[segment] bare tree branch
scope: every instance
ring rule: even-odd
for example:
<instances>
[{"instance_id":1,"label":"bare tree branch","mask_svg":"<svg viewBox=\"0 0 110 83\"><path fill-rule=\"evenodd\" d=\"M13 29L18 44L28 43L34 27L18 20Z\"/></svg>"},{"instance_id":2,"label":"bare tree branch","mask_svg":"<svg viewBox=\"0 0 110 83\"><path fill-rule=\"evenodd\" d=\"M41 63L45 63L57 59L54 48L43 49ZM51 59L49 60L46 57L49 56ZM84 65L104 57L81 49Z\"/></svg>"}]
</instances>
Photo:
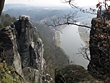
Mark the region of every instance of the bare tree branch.
<instances>
[{"instance_id":1,"label":"bare tree branch","mask_svg":"<svg viewBox=\"0 0 110 83\"><path fill-rule=\"evenodd\" d=\"M82 55L86 60L90 61L90 57L89 48L90 47L86 46L84 47L83 47L79 49L77 54L80 55Z\"/></svg>"},{"instance_id":2,"label":"bare tree branch","mask_svg":"<svg viewBox=\"0 0 110 83\"><path fill-rule=\"evenodd\" d=\"M88 28L91 28L91 26L85 24L81 24L77 23L77 19L76 14L77 12L73 13L65 14L61 17L55 17L48 19L49 20L44 23L48 26L50 26L55 27L63 25L74 25Z\"/></svg>"},{"instance_id":3,"label":"bare tree branch","mask_svg":"<svg viewBox=\"0 0 110 83\"><path fill-rule=\"evenodd\" d=\"M84 9L74 4L74 0L65 0L65 3L67 3L73 8L75 8L84 13L88 13L96 15L98 14L94 12L96 12L96 9L91 8L88 10L89 9Z\"/></svg>"}]
</instances>

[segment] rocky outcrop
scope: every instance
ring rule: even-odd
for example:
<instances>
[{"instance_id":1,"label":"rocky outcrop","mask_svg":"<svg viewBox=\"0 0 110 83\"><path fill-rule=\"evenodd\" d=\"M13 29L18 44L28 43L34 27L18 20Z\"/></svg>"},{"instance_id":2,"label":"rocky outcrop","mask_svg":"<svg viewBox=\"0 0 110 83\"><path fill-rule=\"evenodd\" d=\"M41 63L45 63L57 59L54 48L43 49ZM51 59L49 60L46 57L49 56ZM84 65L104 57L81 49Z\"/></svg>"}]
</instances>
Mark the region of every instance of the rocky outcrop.
<instances>
[{"instance_id":1,"label":"rocky outcrop","mask_svg":"<svg viewBox=\"0 0 110 83\"><path fill-rule=\"evenodd\" d=\"M90 50L91 60L89 64L88 69L90 72L91 73L95 76L100 78L104 79L105 77L110 75L110 70L109 72L110 66L110 49L109 51L110 47L110 43L109 45L110 39L110 32L109 34L110 30L110 24L109 26L110 22L108 21L104 22L103 20L96 18L95 17L92 21L92 25L90 35Z\"/></svg>"},{"instance_id":2,"label":"rocky outcrop","mask_svg":"<svg viewBox=\"0 0 110 83\"><path fill-rule=\"evenodd\" d=\"M1 0L0 7L0 16L2 12L4 6L5 0Z\"/></svg>"},{"instance_id":3,"label":"rocky outcrop","mask_svg":"<svg viewBox=\"0 0 110 83\"><path fill-rule=\"evenodd\" d=\"M58 69L56 69L55 78L55 82L58 83L105 83L103 82L95 79L88 73L89 72L82 67L83 66L75 65L71 64L71 65L66 66Z\"/></svg>"},{"instance_id":4,"label":"rocky outcrop","mask_svg":"<svg viewBox=\"0 0 110 83\"><path fill-rule=\"evenodd\" d=\"M42 76L45 66L45 59L43 58L43 54L44 50L42 40L38 37L37 30L32 24L29 19L29 17L25 16L21 16L20 15L19 20L18 20L12 24L12 25L2 29L0 32L0 58L6 61L6 62L9 66L13 66L13 67L17 73L21 76L23 80L21 80L25 83L42 83Z\"/></svg>"},{"instance_id":5,"label":"rocky outcrop","mask_svg":"<svg viewBox=\"0 0 110 83\"><path fill-rule=\"evenodd\" d=\"M11 66L7 66L6 62L5 61L4 59L1 63L1 58L0 60L0 83L22 83L23 79L19 74L15 71L14 70Z\"/></svg>"},{"instance_id":6,"label":"rocky outcrop","mask_svg":"<svg viewBox=\"0 0 110 83\"><path fill-rule=\"evenodd\" d=\"M88 70L92 76L93 75L95 77L99 78L103 80L109 79L110 77L110 70L109 72L110 68L110 22L109 20L106 20L108 19L110 19L108 15L110 15L109 10L108 10L104 13L104 15L102 16L103 18L103 20L100 16L100 18L93 18L91 24L92 24L90 34L90 43L89 41L90 49L90 58L91 58L90 62L88 66ZM106 19L107 18L104 17L103 16L107 16L106 17L108 18ZM104 82L107 83L109 82Z\"/></svg>"}]
</instances>

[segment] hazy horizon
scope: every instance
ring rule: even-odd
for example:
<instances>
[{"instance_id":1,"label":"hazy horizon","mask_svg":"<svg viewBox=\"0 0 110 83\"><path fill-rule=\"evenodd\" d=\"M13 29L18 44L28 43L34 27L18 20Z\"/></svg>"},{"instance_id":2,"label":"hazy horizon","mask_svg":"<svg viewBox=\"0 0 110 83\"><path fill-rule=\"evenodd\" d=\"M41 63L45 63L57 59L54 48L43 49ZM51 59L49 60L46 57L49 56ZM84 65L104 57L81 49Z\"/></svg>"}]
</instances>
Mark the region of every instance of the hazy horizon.
<instances>
[{"instance_id":1,"label":"hazy horizon","mask_svg":"<svg viewBox=\"0 0 110 83\"><path fill-rule=\"evenodd\" d=\"M45 0L47 1L43 0L6 0L5 3L6 4L26 4L36 6L69 6L69 4L68 3L64 3L65 0ZM96 4L97 4L99 0L93 0L91 2L88 0L83 0L83 4L81 0L75 0L74 3L75 5L82 6L96 6ZM101 1L103 0L100 0Z\"/></svg>"}]
</instances>

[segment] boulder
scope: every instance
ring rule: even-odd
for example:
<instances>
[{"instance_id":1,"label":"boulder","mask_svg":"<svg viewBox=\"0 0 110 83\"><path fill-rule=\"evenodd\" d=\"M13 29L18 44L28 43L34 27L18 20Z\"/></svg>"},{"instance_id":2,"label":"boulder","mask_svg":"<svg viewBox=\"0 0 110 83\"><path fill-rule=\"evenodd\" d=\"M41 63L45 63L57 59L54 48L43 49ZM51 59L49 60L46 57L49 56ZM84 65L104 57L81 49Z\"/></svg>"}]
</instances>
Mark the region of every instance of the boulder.
<instances>
[{"instance_id":1,"label":"boulder","mask_svg":"<svg viewBox=\"0 0 110 83\"><path fill-rule=\"evenodd\" d=\"M55 83L104 83L104 82L94 79L88 72L88 71L81 66L72 64L70 65L68 65L64 67L57 69L56 68L55 77Z\"/></svg>"}]
</instances>

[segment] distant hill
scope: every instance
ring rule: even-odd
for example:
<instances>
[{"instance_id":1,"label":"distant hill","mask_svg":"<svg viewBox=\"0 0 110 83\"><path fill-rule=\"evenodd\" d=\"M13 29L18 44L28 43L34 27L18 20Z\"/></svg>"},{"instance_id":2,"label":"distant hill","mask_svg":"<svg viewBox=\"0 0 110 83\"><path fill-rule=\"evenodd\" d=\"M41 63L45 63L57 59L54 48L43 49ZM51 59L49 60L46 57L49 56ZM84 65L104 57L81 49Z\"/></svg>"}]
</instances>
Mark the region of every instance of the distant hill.
<instances>
[{"instance_id":1,"label":"distant hill","mask_svg":"<svg viewBox=\"0 0 110 83\"><path fill-rule=\"evenodd\" d=\"M63 16L64 14L75 13L76 13L76 17L77 21L80 21L92 16L93 16L93 15L85 13L80 12L82 11L77 11L77 10L73 8L71 8L63 7L65 8L61 7L45 7L35 6L23 4L5 4L4 11L3 13L8 14L10 15L18 18L19 15L24 15L22 14L30 16L31 20L35 22L38 22L46 18L50 18L54 16L59 17ZM89 7L88 8L89 10Z\"/></svg>"},{"instance_id":2,"label":"distant hill","mask_svg":"<svg viewBox=\"0 0 110 83\"><path fill-rule=\"evenodd\" d=\"M37 6L39 7L33 6L22 4L6 4L4 8L4 12L2 13L9 14L10 15L18 18L19 15L24 15L22 14L30 16L31 20L33 20L35 22L39 21L45 18L49 17L49 18L55 15L58 16L60 16L64 14L66 14L72 9L61 8L63 7L59 8L61 7L41 7Z\"/></svg>"},{"instance_id":3,"label":"distant hill","mask_svg":"<svg viewBox=\"0 0 110 83\"><path fill-rule=\"evenodd\" d=\"M5 4L4 7L3 11L5 11L9 9L19 9L29 7L31 6L24 4Z\"/></svg>"}]
</instances>

